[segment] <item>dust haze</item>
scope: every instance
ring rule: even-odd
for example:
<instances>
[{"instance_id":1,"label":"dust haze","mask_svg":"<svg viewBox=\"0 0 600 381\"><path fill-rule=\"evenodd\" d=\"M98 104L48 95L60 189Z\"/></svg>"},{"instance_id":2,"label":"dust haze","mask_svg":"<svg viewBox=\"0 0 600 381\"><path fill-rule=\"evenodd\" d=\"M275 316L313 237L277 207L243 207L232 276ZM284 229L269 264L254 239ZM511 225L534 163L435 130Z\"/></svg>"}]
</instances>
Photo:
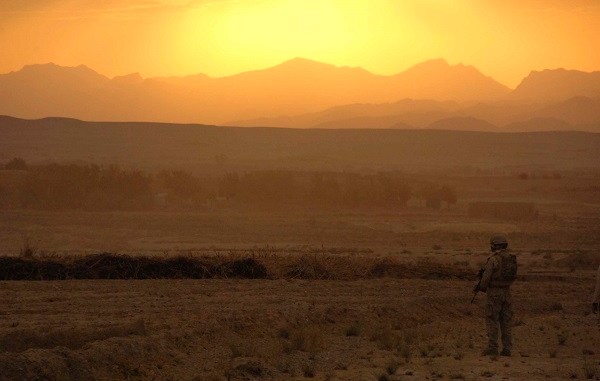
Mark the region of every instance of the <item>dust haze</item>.
<instances>
[{"instance_id":1,"label":"dust haze","mask_svg":"<svg viewBox=\"0 0 600 381\"><path fill-rule=\"evenodd\" d=\"M588 25L598 7L583 0L575 7L528 2L523 8L490 2L486 6L457 1L452 12L443 4L389 7L387 16L370 10L369 17L386 25L395 14L415 36L422 48L383 37L372 21L363 25L358 6L333 0L321 2L130 2L128 7L71 5L59 0L44 8L33 5L0 8L0 20L33 32L37 42L56 24L65 40L9 48L7 64L23 67L0 75L0 380L361 380L600 379L600 321L597 314L600 286L600 178L600 70L600 63L578 30L568 34L552 23L560 61L543 36L526 22L534 13L546 20L562 17L565 25ZM143 67L198 67L193 75L104 75L148 60ZM354 64L365 55L373 68L405 60L392 74L382 75ZM246 68L251 61L254 67L231 75L206 75L201 68ZM477 19L489 19L491 12L512 12L504 22L483 27ZM435 29L419 15L438 20L450 12L462 23L441 22ZM465 41L465 64L456 63L453 40ZM164 42L136 34L147 31L152 19ZM176 56L163 46L170 41L191 51ZM514 73L525 65L530 71L505 85L506 72ZM300 33L286 24L301 25L308 17L313 28ZM509 276L504 261L513 254L518 265ZM522 37L522 45L498 47L507 38ZM296 10L302 20L273 17ZM220 30L204 27L196 21L213 20ZM201 60L191 60L198 46L204 46ZM268 66L282 52L297 53ZM133 33L122 41L110 37L126 31ZM52 57L77 64L43 63ZM0 28L0 42L13 35ZM497 49L480 47L484 37ZM500 347L492 342L500 325ZM379 52L394 42L398 51ZM278 28L282 43L272 43ZM174 30L187 38L174 40Z\"/></svg>"}]
</instances>

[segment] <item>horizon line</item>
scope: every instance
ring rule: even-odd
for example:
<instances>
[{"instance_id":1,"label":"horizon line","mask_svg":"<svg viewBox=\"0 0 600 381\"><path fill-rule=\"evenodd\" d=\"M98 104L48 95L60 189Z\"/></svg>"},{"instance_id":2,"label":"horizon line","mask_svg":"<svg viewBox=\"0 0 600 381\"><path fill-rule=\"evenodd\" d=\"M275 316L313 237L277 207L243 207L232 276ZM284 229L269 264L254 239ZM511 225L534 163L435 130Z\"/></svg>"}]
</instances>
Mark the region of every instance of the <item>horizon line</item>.
<instances>
[{"instance_id":1,"label":"horizon line","mask_svg":"<svg viewBox=\"0 0 600 381\"><path fill-rule=\"evenodd\" d=\"M0 114L0 120L6 118L28 122L39 122L53 120L60 120L90 124L146 124L167 125L197 127L223 128L244 129L302 130L305 131L402 131L445 132L470 133L509 134L526 134L549 133L570 133L599 134L600 132L573 129L555 130L514 131L506 130L501 130L510 124L503 126L492 124L500 130L487 131L483 130L431 128L429 126L422 128L410 126L412 128L385 128L381 127L373 128L326 128L304 127L263 126L238 126L222 124L210 124L191 122L174 122L146 121L138 120L134 121L104 120L87 120L70 117L58 116L48 116L40 118L25 118L4 114ZM572 126L577 128L577 125Z\"/></svg>"}]
</instances>

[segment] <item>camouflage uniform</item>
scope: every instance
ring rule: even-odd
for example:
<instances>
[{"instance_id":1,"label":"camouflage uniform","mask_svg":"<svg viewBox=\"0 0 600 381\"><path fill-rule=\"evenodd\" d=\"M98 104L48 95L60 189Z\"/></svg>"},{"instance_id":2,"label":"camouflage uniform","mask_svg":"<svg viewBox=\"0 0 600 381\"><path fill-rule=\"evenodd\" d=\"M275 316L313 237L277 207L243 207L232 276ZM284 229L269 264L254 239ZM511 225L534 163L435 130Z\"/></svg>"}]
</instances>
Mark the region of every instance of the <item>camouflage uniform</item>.
<instances>
[{"instance_id":1,"label":"camouflage uniform","mask_svg":"<svg viewBox=\"0 0 600 381\"><path fill-rule=\"evenodd\" d=\"M592 303L600 303L600 265L598 268L596 283L594 295Z\"/></svg>"},{"instance_id":2,"label":"camouflage uniform","mask_svg":"<svg viewBox=\"0 0 600 381\"><path fill-rule=\"evenodd\" d=\"M599 266L597 274L596 283L595 289L592 301L593 305L593 312L598 315L598 326L600 329L600 314L598 310L599 310L600 298L600 266Z\"/></svg>"},{"instance_id":3,"label":"camouflage uniform","mask_svg":"<svg viewBox=\"0 0 600 381\"><path fill-rule=\"evenodd\" d=\"M493 253L488 259L479 286L480 291L486 292L487 296L487 300L485 309L487 333L488 337L488 351L493 353L498 351L498 328L500 328L503 347L503 353L510 354L512 347L512 338L511 334L513 310L512 309L512 301L510 289L511 282L507 282L501 279L501 271L502 257L509 255L508 250L500 250Z\"/></svg>"}]
</instances>

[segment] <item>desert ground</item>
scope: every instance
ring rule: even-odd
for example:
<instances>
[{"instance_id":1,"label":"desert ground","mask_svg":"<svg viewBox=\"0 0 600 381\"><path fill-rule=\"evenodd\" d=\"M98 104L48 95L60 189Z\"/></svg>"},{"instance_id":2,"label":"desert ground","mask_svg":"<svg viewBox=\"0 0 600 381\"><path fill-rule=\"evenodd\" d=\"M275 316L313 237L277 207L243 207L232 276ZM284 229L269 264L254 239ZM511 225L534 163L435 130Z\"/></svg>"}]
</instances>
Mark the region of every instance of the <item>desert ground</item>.
<instances>
[{"instance_id":1,"label":"desert ground","mask_svg":"<svg viewBox=\"0 0 600 381\"><path fill-rule=\"evenodd\" d=\"M595 176L523 181L489 178L446 178L460 196L457 204L432 211L418 202L396 210L323 211L289 208L282 210L258 210L228 208L191 211L154 210L135 212L4 210L0 216L0 249L5 256L21 257L25 245L33 258L57 259L104 252L147 257L251 257L266 265L270 279L195 279L0 281L0 380L227 380L280 379L363 380L480 379L600 379L599 319L591 313L590 299L600 252L600 209ZM488 237L499 232L505 234L519 259L519 278L513 287L514 319L513 357L480 357L486 343L483 293L470 305L476 272L488 256ZM538 215L532 220L469 217L469 203L484 200L535 202ZM393 271L393 264L411 264L410 271ZM291 266L301 266L303 271L290 271Z\"/></svg>"},{"instance_id":2,"label":"desert ground","mask_svg":"<svg viewBox=\"0 0 600 381\"><path fill-rule=\"evenodd\" d=\"M600 333L596 317L590 314L586 298L589 293L590 274L579 274L557 280L539 280L521 281L514 286L514 353L512 357L482 357L478 354L484 348L483 294L474 305L469 304L472 282L453 280L428 280L374 279L351 281L287 280L188 280L5 282L1 283L0 338L3 352L0 356L1 379L66 380L96 379L191 380L305 379L338 380L505 379L595 379L600 375L598 342Z\"/></svg>"}]
</instances>

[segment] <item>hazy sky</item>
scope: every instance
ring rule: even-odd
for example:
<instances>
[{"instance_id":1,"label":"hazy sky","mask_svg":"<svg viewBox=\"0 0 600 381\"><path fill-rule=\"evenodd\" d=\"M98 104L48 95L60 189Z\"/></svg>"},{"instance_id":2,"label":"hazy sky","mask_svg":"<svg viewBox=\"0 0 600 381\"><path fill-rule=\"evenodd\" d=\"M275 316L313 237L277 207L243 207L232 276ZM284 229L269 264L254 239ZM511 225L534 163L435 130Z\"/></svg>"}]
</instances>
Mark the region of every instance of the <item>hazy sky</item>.
<instances>
[{"instance_id":1,"label":"hazy sky","mask_svg":"<svg viewBox=\"0 0 600 381\"><path fill-rule=\"evenodd\" d=\"M144 76L160 76L202 73L218 76L271 66L294 57L303 57L338 65L359 66L378 74L393 74L427 59L444 57L451 64L462 63L472 65L513 88L530 70L563 67L588 71L600 70L600 0L196 0L2 0L0 4L0 72L16 71L26 64L51 62L71 66L85 64L108 76L139 72Z\"/></svg>"}]
</instances>

